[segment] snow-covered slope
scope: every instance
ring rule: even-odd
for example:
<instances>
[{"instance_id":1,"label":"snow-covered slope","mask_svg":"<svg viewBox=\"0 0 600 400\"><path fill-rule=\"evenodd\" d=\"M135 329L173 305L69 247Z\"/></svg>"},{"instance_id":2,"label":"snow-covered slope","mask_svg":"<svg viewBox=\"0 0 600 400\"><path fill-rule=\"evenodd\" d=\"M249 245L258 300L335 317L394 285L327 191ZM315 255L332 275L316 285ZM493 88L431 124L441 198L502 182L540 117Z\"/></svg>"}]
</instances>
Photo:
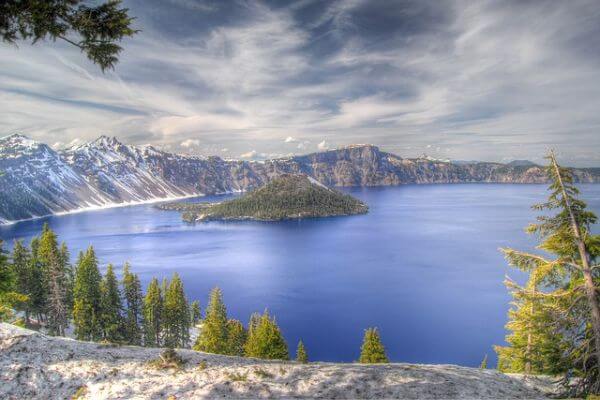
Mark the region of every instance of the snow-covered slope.
<instances>
[{"instance_id":1,"label":"snow-covered slope","mask_svg":"<svg viewBox=\"0 0 600 400\"><path fill-rule=\"evenodd\" d=\"M328 186L363 186L396 185L406 183L451 183L474 182L541 183L547 180L543 167L535 165L517 165L493 163L475 163L462 165L427 159L406 159L381 151L374 145L355 145L308 155L256 162L225 160L218 157L200 157L179 155L162 151L150 146L124 145L115 138L103 136L89 143L58 152L44 144L36 142L21 135L15 134L0 139L0 224L50 214L152 201L166 200L195 195L242 191L257 187L280 175L302 173ZM574 169L576 182L600 182L600 169Z\"/></svg>"},{"instance_id":2,"label":"snow-covered slope","mask_svg":"<svg viewBox=\"0 0 600 400\"><path fill-rule=\"evenodd\" d=\"M531 377L526 380L495 371L448 365L394 364L374 365L319 363L299 364L295 362L270 361L210 354L186 350L177 350L185 362L180 369L152 367L149 362L158 358L161 350L141 347L108 345L47 336L0 322L0 399L70 399L77 393L80 399L134 399L293 398L358 398L362 399L385 398L420 399L541 399L554 388L546 381Z\"/></svg>"}]
</instances>

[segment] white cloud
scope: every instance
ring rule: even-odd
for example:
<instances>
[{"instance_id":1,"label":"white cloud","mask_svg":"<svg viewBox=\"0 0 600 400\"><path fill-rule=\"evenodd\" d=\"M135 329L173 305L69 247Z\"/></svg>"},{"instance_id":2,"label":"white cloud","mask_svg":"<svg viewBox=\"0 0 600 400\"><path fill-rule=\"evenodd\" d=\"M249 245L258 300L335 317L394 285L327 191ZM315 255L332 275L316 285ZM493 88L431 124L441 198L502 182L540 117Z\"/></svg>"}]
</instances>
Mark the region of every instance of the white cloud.
<instances>
[{"instance_id":1,"label":"white cloud","mask_svg":"<svg viewBox=\"0 0 600 400\"><path fill-rule=\"evenodd\" d=\"M299 140L291 136L288 136L284 141L284 143L297 143Z\"/></svg>"},{"instance_id":2,"label":"white cloud","mask_svg":"<svg viewBox=\"0 0 600 400\"><path fill-rule=\"evenodd\" d=\"M240 158L245 159L251 159L256 158L256 157L258 153L256 150L251 150L251 151L244 153L240 155Z\"/></svg>"},{"instance_id":3,"label":"white cloud","mask_svg":"<svg viewBox=\"0 0 600 400\"><path fill-rule=\"evenodd\" d=\"M200 145L200 141L197 139L186 139L180 143L180 146L186 148L195 147L199 147Z\"/></svg>"},{"instance_id":4,"label":"white cloud","mask_svg":"<svg viewBox=\"0 0 600 400\"><path fill-rule=\"evenodd\" d=\"M318 150L323 151L328 150L330 148L329 143L324 140L317 144L317 146Z\"/></svg>"}]
</instances>

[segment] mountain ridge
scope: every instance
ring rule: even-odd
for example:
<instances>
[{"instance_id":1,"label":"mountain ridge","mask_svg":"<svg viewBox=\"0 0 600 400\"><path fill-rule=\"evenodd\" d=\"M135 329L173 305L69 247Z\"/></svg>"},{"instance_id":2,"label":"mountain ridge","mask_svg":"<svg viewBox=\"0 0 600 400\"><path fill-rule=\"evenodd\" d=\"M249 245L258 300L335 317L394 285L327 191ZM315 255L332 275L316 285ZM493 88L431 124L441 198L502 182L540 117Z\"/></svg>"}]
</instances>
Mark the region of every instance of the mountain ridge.
<instances>
[{"instance_id":1,"label":"mountain ridge","mask_svg":"<svg viewBox=\"0 0 600 400\"><path fill-rule=\"evenodd\" d=\"M421 158L405 158L382 151L375 145L353 145L334 150L258 162L235 160L225 160L217 156L203 157L170 153L148 145L144 146L126 145L114 137L102 136L92 142L58 151L45 144L34 141L19 133L0 138L0 208L0 220L2 224L54 214L74 211L229 192L242 192L261 186L277 176L284 174L305 174L330 187L359 186L378 186L431 183L547 183L543 167L535 165L529 166L484 162L468 164L455 164L451 162ZM576 182L600 183L600 168L575 168Z\"/></svg>"}]
</instances>

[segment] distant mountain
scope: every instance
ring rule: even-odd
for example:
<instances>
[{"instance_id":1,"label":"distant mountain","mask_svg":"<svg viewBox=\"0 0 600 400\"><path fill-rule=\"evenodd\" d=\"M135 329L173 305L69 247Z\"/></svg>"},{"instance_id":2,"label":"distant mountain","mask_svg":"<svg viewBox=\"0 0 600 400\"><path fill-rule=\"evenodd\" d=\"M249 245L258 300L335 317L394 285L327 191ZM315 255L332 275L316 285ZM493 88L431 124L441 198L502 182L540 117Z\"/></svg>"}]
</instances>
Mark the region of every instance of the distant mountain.
<instances>
[{"instance_id":1,"label":"distant mountain","mask_svg":"<svg viewBox=\"0 0 600 400\"><path fill-rule=\"evenodd\" d=\"M180 209L184 211L183 218L187 221L226 220L258 220L267 221L351 215L366 213L368 209L367 205L351 196L325 186L311 177L303 174L284 174L274 178L263 186L252 191L239 198L219 203L183 203L167 204L161 207L165 209Z\"/></svg>"},{"instance_id":2,"label":"distant mountain","mask_svg":"<svg viewBox=\"0 0 600 400\"><path fill-rule=\"evenodd\" d=\"M547 180L543 167L481 162L461 165L450 162L423 158L408 159L384 152L372 145L355 145L329 151L294 157L256 162L250 161L227 161L217 157L202 157L181 155L165 152L150 146L123 145L117 139L103 136L90 143L57 152L48 146L17 134L0 139L0 223L77 210L171 199L195 195L245 191L258 187L283 174L305 174L328 186L367 186L396 185L408 183L458 183L481 182L522 183L543 183ZM600 182L600 169L574 169L576 182Z\"/></svg>"}]
</instances>

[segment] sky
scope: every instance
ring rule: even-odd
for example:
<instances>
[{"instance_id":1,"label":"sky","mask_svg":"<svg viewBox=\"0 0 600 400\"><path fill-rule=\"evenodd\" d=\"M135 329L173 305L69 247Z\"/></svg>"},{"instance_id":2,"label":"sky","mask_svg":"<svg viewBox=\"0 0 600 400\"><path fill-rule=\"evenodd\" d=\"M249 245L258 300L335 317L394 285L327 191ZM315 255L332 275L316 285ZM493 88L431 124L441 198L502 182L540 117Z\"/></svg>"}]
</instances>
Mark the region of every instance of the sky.
<instances>
[{"instance_id":1,"label":"sky","mask_svg":"<svg viewBox=\"0 0 600 400\"><path fill-rule=\"evenodd\" d=\"M19 43L17 47L0 42L0 136L18 132L49 144L58 149L88 141L102 134L116 137L126 144L153 144L168 151L246 159L271 158L325 150L351 144L370 143L403 157L429 156L459 160L507 161L521 158L539 162L551 147L557 150L563 162L576 166L600 166L600 2L593 0L555 1L513 0L500 1L422 0L294 0L125 0L140 33L122 42L124 50L115 69L104 74L74 47L62 42Z\"/></svg>"}]
</instances>

